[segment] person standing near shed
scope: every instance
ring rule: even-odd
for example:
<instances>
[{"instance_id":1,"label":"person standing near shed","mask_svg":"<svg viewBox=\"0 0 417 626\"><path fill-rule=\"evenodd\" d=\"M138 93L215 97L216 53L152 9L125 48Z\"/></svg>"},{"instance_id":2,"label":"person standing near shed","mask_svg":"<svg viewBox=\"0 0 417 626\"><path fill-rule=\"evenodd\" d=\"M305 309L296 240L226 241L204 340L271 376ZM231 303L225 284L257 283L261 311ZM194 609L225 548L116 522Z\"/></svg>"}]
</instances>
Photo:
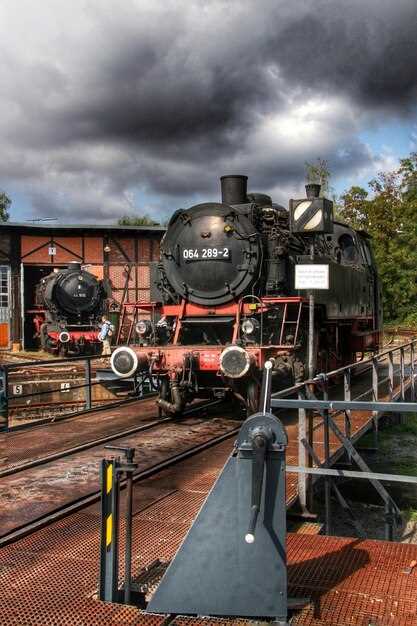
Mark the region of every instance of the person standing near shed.
<instances>
[{"instance_id":1,"label":"person standing near shed","mask_svg":"<svg viewBox=\"0 0 417 626\"><path fill-rule=\"evenodd\" d=\"M103 344L101 356L111 356L111 351L110 340L113 333L113 326L106 316L102 316L102 322L100 326L100 330L98 338Z\"/></svg>"}]
</instances>

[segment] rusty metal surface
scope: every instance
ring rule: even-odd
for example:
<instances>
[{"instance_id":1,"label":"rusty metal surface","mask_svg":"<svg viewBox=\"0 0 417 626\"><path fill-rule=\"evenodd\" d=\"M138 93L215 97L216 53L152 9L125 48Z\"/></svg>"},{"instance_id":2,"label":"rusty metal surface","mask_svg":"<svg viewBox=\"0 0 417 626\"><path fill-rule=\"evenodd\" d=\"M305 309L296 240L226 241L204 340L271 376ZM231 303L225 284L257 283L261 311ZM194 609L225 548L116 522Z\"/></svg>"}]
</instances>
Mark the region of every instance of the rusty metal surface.
<instances>
[{"instance_id":1,"label":"rusty metal surface","mask_svg":"<svg viewBox=\"0 0 417 626\"><path fill-rule=\"evenodd\" d=\"M36 426L30 429L0 434L0 450L2 450L0 462L0 470L16 466L21 463L43 457L87 442L99 437L114 434L120 431L157 418L157 411L154 398L146 400L140 400L118 407L111 407L49 424Z\"/></svg>"},{"instance_id":2,"label":"rusty metal surface","mask_svg":"<svg viewBox=\"0 0 417 626\"><path fill-rule=\"evenodd\" d=\"M0 624L6 626L135 626L162 626L166 617L142 615L138 609L100 603L95 599L98 571L98 507L91 507L2 549L0 553ZM417 570L408 575L401 573L417 556L417 546L299 534L288 534L288 553L290 594L297 597L311 596L311 604L294 616L292 624L298 626L413 626L417 623ZM158 559L167 561L172 558L230 451L231 442L227 441L192 458L186 460L135 486L133 568L134 574ZM228 620L179 617L169 623L178 626L219 626L227 624L242 626L250 623L241 619Z\"/></svg>"},{"instance_id":3,"label":"rusty metal surface","mask_svg":"<svg viewBox=\"0 0 417 626\"><path fill-rule=\"evenodd\" d=\"M7 476L1 479L0 504L0 538L12 531L60 508L69 503L98 491L99 485L99 462L108 453L102 444L85 451L67 456L52 462L27 470L16 475ZM207 420L196 417L190 417L176 423L164 423L152 429L113 440L112 445L136 448L136 457L139 473L177 454L225 433L233 431L240 423L234 420L215 418Z\"/></svg>"}]
</instances>

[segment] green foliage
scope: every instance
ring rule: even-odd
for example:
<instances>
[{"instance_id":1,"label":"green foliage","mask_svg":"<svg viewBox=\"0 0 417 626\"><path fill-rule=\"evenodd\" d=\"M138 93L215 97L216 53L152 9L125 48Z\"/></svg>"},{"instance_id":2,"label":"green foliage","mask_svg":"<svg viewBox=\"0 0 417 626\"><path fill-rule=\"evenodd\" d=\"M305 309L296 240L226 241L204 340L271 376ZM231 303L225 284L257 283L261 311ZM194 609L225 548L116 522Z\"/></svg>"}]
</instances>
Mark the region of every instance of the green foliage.
<instances>
[{"instance_id":1,"label":"green foliage","mask_svg":"<svg viewBox=\"0 0 417 626\"><path fill-rule=\"evenodd\" d=\"M406 521L417 522L417 511L414 509L410 508L407 510L402 512L405 517Z\"/></svg>"},{"instance_id":2,"label":"green foliage","mask_svg":"<svg viewBox=\"0 0 417 626\"><path fill-rule=\"evenodd\" d=\"M159 223L153 220L146 214L142 216L122 216L118 221L118 225L125 226L150 226L159 225Z\"/></svg>"},{"instance_id":3,"label":"green foliage","mask_svg":"<svg viewBox=\"0 0 417 626\"><path fill-rule=\"evenodd\" d=\"M13 202L11 200L4 191L0 191L0 222L7 222L9 219L9 214L8 210Z\"/></svg>"},{"instance_id":4,"label":"green foliage","mask_svg":"<svg viewBox=\"0 0 417 626\"><path fill-rule=\"evenodd\" d=\"M321 185L321 189L320 196L329 195L333 195L333 189L331 188L329 183L331 175L329 167L327 161L318 157L314 163L305 162L306 172L306 178L308 183L317 183Z\"/></svg>"},{"instance_id":5,"label":"green foliage","mask_svg":"<svg viewBox=\"0 0 417 626\"><path fill-rule=\"evenodd\" d=\"M413 153L408 157L401 160L397 171L380 173L369 184L371 195L365 190L359 187L352 187L342 197L341 217L355 228L364 229L372 236L374 253L383 287L385 317L387 321L403 320L410 316L413 320L417 314L417 153Z\"/></svg>"}]
</instances>

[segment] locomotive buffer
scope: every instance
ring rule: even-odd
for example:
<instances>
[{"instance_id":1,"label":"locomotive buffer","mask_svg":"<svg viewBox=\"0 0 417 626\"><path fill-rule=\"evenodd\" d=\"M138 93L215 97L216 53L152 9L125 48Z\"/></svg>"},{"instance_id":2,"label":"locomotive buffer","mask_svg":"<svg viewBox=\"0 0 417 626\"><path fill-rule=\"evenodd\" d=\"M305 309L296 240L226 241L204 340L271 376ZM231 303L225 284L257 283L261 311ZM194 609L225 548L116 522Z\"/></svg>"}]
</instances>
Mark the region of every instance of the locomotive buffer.
<instances>
[{"instance_id":1,"label":"locomotive buffer","mask_svg":"<svg viewBox=\"0 0 417 626\"><path fill-rule=\"evenodd\" d=\"M287 626L288 609L305 604L305 600L294 602L287 598L286 532L285 455L287 436L282 424L265 406L263 411L248 418L242 426L232 453L148 606L147 612L191 615L232 616L273 619L281 626ZM265 365L264 399L269 397L272 362L268 361Z\"/></svg>"}]
</instances>

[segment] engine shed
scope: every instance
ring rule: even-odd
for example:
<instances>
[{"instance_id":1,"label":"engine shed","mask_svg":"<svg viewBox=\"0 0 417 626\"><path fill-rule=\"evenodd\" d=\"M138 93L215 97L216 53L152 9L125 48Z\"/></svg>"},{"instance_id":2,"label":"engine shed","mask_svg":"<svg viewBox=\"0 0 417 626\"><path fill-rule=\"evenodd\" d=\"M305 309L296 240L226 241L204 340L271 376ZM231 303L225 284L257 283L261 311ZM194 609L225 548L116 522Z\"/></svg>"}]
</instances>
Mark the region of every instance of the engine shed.
<instances>
[{"instance_id":1,"label":"engine shed","mask_svg":"<svg viewBox=\"0 0 417 626\"><path fill-rule=\"evenodd\" d=\"M159 244L165 228L161 226L75 225L54 225L15 223L0 224L0 350L19 349L32 349L36 346L33 330L33 318L36 301L36 286L43 277L73 261L79 262L91 273L100 279L107 279L111 289L109 313L117 317L124 304L130 302L149 301L150 277L149 262L159 260Z\"/></svg>"}]
</instances>

